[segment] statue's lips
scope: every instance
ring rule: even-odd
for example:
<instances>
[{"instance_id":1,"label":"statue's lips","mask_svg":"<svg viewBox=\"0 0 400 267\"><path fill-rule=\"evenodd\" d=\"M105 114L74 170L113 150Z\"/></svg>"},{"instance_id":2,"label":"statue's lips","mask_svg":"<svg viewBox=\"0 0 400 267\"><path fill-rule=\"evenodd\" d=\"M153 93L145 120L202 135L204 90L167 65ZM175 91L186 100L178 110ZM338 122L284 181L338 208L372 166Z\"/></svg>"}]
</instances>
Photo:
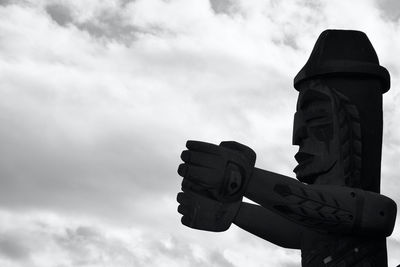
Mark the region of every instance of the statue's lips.
<instances>
[{"instance_id":1,"label":"statue's lips","mask_svg":"<svg viewBox=\"0 0 400 267\"><path fill-rule=\"evenodd\" d=\"M308 173L305 169L311 162L312 164L315 155L303 152L297 152L295 156L296 161L298 161L298 165L294 168L293 172L295 172L298 179L301 180L315 180L318 176L323 175L331 171L335 165L336 165L337 161L334 161L332 165L328 168L326 170L316 171L310 170L310 168L308 169Z\"/></svg>"},{"instance_id":2,"label":"statue's lips","mask_svg":"<svg viewBox=\"0 0 400 267\"><path fill-rule=\"evenodd\" d=\"M296 173L301 170L305 168L306 166L307 165L313 161L314 157L314 155L309 153L303 152L297 152L294 157L298 163L298 164L294 169L293 171Z\"/></svg>"}]
</instances>

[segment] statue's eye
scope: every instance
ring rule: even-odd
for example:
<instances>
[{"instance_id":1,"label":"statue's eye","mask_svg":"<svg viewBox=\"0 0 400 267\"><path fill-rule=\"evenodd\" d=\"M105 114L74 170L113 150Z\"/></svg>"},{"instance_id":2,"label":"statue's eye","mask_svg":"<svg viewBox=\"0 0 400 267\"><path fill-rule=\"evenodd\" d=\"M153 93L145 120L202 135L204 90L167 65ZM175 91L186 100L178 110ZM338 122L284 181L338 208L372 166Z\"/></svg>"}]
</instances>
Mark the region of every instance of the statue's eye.
<instances>
[{"instance_id":1,"label":"statue's eye","mask_svg":"<svg viewBox=\"0 0 400 267\"><path fill-rule=\"evenodd\" d=\"M304 114L305 121L309 130L309 133L317 139L317 140L322 141L327 141L332 139L333 137L333 125L332 118L330 114L324 110L314 110L310 111L310 110Z\"/></svg>"},{"instance_id":2,"label":"statue's eye","mask_svg":"<svg viewBox=\"0 0 400 267\"><path fill-rule=\"evenodd\" d=\"M331 123L325 123L327 124L322 124L314 126L310 126L309 129L310 132L317 140L322 141L328 141L332 139L333 137L333 124Z\"/></svg>"},{"instance_id":3,"label":"statue's eye","mask_svg":"<svg viewBox=\"0 0 400 267\"><path fill-rule=\"evenodd\" d=\"M330 115L326 111L322 110L318 110L316 111L306 112L304 115L305 122L310 126L314 126L323 125L327 124L332 123L332 119Z\"/></svg>"}]
</instances>

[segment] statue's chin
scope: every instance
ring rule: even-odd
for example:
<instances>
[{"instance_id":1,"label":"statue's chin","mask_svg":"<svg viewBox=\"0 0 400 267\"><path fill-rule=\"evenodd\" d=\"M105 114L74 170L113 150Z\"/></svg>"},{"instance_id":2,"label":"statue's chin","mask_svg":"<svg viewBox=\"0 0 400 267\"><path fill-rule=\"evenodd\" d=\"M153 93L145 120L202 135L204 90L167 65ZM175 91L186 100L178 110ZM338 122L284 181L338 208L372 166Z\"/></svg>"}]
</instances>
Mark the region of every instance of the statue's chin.
<instances>
[{"instance_id":1,"label":"statue's chin","mask_svg":"<svg viewBox=\"0 0 400 267\"><path fill-rule=\"evenodd\" d=\"M321 169L321 167L319 166L314 166L313 162L304 163L300 162L295 168L293 171L297 174L296 175L297 179L303 182L310 183L314 183L315 180L320 177L329 174L337 163L337 161L334 161L331 165L325 168Z\"/></svg>"}]
</instances>

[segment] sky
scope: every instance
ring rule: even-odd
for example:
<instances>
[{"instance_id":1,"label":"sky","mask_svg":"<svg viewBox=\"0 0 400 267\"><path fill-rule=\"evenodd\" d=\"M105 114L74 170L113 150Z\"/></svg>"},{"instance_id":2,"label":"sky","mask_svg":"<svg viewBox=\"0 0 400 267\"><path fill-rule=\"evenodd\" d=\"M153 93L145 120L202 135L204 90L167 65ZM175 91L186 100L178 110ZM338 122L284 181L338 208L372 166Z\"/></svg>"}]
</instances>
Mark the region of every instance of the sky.
<instances>
[{"instance_id":1,"label":"sky","mask_svg":"<svg viewBox=\"0 0 400 267\"><path fill-rule=\"evenodd\" d=\"M396 0L319 1L315 0L278 1L274 0L85 0L0 0L0 266L8 267L131 266L256 266L296 267L300 265L300 251L280 248L233 225L228 231L220 233L198 231L181 226L176 199L181 180L176 171L180 161L179 156L188 139L218 143L223 140L235 140L253 148L257 154L256 166L293 177L295 147L291 145L292 126L297 94L293 87L293 78L305 63L318 36L325 29L351 29L364 31L374 45L381 63L391 72L392 88L384 96L384 132L382 166L382 193L400 203L399 183L400 129L400 2ZM389 266L400 264L400 222L388 240Z\"/></svg>"}]
</instances>

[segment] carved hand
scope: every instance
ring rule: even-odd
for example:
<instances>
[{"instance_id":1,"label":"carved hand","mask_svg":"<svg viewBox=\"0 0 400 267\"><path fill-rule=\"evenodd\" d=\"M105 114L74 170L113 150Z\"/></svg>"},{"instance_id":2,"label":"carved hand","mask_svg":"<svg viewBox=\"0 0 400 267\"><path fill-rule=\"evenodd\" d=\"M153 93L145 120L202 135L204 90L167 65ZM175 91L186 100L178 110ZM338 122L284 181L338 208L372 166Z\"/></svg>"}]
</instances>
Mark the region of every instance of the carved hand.
<instances>
[{"instance_id":1,"label":"carved hand","mask_svg":"<svg viewBox=\"0 0 400 267\"><path fill-rule=\"evenodd\" d=\"M182 189L189 189L201 195L223 202L234 202L242 199L253 170L256 158L255 152L248 147L239 143L232 141L221 142L219 146L214 144L197 141L187 141L186 146L189 149L182 152L181 159L185 162L178 167L178 174L184 178L182 185Z\"/></svg>"},{"instance_id":2,"label":"carved hand","mask_svg":"<svg viewBox=\"0 0 400 267\"><path fill-rule=\"evenodd\" d=\"M189 149L182 152L181 157L184 163L179 166L178 173L184 178L182 182L182 192L178 193L177 200L179 203L178 210L183 216L181 220L182 224L195 229L219 232L227 230L232 223L240 207L243 195L253 170L256 156L253 150L241 144L234 142L223 142L219 145L196 141L188 141L185 146Z\"/></svg>"},{"instance_id":3,"label":"carved hand","mask_svg":"<svg viewBox=\"0 0 400 267\"><path fill-rule=\"evenodd\" d=\"M183 215L181 219L182 224L195 229L218 232L224 231L228 229L232 223L239 209L242 202L238 201L229 203L223 203L212 199L194 192L191 190L186 190L177 194L177 200L180 204L178 207L178 212Z\"/></svg>"}]
</instances>

